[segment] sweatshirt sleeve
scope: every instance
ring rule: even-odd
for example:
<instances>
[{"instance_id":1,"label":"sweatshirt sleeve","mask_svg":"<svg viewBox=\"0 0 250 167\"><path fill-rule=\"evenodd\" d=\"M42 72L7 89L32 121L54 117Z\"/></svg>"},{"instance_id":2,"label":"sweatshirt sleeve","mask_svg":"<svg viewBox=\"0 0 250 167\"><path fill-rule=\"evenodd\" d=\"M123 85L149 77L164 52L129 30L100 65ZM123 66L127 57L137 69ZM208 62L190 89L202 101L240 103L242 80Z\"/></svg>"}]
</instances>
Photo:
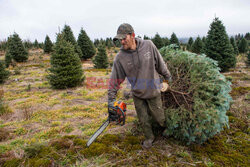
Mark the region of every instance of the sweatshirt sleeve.
<instances>
[{"instance_id":1,"label":"sweatshirt sleeve","mask_svg":"<svg viewBox=\"0 0 250 167\"><path fill-rule=\"evenodd\" d=\"M163 76L165 80L171 81L172 80L170 71L168 70L167 63L165 63L161 55L156 47L153 43L154 42L152 42L155 62L156 71L161 75Z\"/></svg>"},{"instance_id":2,"label":"sweatshirt sleeve","mask_svg":"<svg viewBox=\"0 0 250 167\"><path fill-rule=\"evenodd\" d=\"M120 84L124 81L126 76L123 68L122 67L122 66L117 58L118 55L117 55L113 64L111 75L109 80L108 91L108 102L111 102L115 100L116 99L117 91L119 90L120 86Z\"/></svg>"}]
</instances>

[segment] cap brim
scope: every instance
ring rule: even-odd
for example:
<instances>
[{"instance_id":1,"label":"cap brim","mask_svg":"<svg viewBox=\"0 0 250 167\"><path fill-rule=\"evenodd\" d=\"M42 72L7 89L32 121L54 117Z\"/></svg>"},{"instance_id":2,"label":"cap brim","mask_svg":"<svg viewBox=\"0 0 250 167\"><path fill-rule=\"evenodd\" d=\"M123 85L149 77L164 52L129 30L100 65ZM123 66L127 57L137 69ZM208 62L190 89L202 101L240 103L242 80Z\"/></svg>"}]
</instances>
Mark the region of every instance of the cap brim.
<instances>
[{"instance_id":1,"label":"cap brim","mask_svg":"<svg viewBox=\"0 0 250 167\"><path fill-rule=\"evenodd\" d=\"M114 40L118 40L116 39L121 40L127 37L126 36L125 34L117 34L113 39Z\"/></svg>"}]
</instances>

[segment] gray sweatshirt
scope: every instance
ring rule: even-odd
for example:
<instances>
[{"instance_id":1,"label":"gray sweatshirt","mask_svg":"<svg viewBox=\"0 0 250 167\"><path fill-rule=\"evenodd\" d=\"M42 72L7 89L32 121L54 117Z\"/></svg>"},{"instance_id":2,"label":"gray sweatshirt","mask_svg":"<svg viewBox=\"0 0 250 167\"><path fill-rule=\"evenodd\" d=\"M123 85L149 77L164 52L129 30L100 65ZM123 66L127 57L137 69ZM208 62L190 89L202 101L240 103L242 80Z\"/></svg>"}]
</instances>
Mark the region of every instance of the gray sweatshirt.
<instances>
[{"instance_id":1,"label":"gray sweatshirt","mask_svg":"<svg viewBox=\"0 0 250 167\"><path fill-rule=\"evenodd\" d=\"M163 59L158 50L151 40L143 40L136 37L136 50L124 50L122 47L116 56L113 65L112 72L110 77L108 95L108 99L110 102L115 100L117 92L119 89L119 85L124 81L126 77L131 85L133 95L139 98L144 99L149 99L158 96L160 93L160 78L159 74L163 76L165 80L168 80L172 77Z\"/></svg>"}]
</instances>

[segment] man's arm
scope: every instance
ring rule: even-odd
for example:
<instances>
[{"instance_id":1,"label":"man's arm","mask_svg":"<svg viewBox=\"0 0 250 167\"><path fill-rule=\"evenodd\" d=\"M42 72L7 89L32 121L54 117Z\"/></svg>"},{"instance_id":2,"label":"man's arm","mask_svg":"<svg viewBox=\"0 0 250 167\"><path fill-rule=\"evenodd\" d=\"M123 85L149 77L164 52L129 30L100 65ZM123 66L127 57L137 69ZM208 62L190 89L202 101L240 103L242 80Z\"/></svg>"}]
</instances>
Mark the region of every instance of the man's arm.
<instances>
[{"instance_id":1,"label":"man's arm","mask_svg":"<svg viewBox=\"0 0 250 167\"><path fill-rule=\"evenodd\" d=\"M156 47L153 43L154 42L152 42L155 62L156 63L155 66L158 73L164 77L164 80L166 80L170 82L172 81L171 73L170 72L167 67L167 63L165 63L161 55Z\"/></svg>"},{"instance_id":2,"label":"man's arm","mask_svg":"<svg viewBox=\"0 0 250 167\"><path fill-rule=\"evenodd\" d=\"M117 58L117 55L113 64L112 70L109 82L108 91L108 102L110 103L114 101L115 101L117 93L118 89L119 91L120 85L123 81L124 81L126 76L124 71L120 63Z\"/></svg>"}]
</instances>

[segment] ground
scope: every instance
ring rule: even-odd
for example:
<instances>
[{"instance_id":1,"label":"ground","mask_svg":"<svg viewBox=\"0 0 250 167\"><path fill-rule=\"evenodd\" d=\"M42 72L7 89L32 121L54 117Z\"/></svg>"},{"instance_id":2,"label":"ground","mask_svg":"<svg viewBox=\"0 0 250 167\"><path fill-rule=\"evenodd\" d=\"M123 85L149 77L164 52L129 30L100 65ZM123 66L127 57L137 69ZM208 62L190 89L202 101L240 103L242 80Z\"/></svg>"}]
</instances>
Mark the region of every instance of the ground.
<instances>
[{"instance_id":1,"label":"ground","mask_svg":"<svg viewBox=\"0 0 250 167\"><path fill-rule=\"evenodd\" d=\"M48 74L47 69L50 65L50 55L46 54L41 50L29 50L29 60L24 63L19 63L14 67L9 68L12 74L10 77L1 87L3 93L4 109L0 114L0 166L210 166L249 166L250 153L249 146L249 105L250 95L249 68L245 64L245 55L239 55L238 60L237 67L224 74L232 83L232 90L231 94L234 100L228 113L230 124L230 128L225 128L224 131L212 138L202 145L192 145L188 146L171 138L166 138L158 136L152 149L146 150L142 149L141 144L144 138L137 120L132 98L126 100L123 96L123 91L127 91L128 87L126 83L122 84L123 89L118 94L118 98L126 102L128 106L126 126L110 125L98 139L88 149L85 144L89 138L107 118L107 90L105 86L111 70L95 70L91 61L86 61L82 62L84 71L86 78L83 84L75 88L63 90L55 90L51 88L46 78ZM112 61L116 51L111 50L107 53ZM1 54L0 59L3 59L3 54Z\"/></svg>"}]
</instances>

